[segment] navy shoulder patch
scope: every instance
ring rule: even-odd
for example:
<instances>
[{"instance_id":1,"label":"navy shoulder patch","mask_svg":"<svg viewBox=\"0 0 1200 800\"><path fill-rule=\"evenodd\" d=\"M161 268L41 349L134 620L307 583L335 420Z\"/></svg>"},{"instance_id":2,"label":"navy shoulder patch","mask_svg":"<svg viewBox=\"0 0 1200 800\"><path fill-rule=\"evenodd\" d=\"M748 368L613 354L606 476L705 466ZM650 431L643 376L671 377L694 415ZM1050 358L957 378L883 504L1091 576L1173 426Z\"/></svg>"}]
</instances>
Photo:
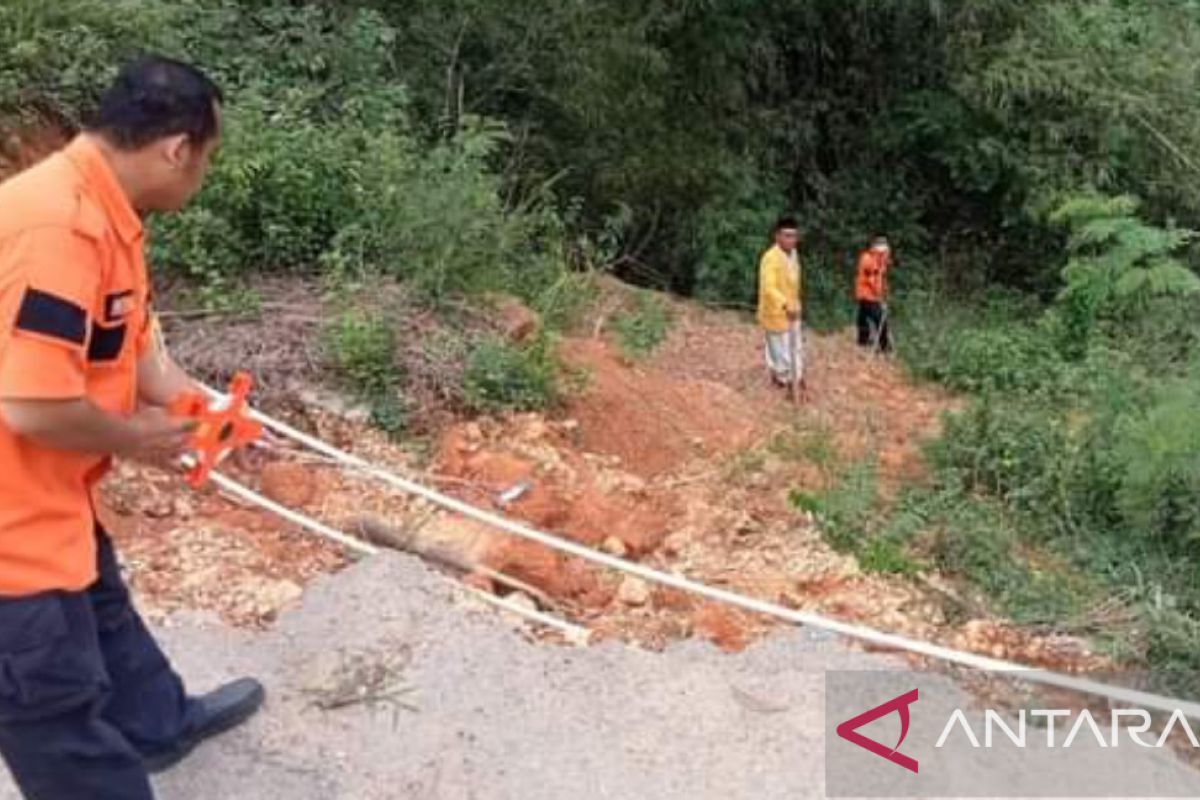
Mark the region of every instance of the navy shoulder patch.
<instances>
[{"instance_id":1,"label":"navy shoulder patch","mask_svg":"<svg viewBox=\"0 0 1200 800\"><path fill-rule=\"evenodd\" d=\"M15 324L16 329L60 340L73 345L82 346L86 340L88 316L86 310L72 302L48 293L33 289L27 289L22 300Z\"/></svg>"}]
</instances>

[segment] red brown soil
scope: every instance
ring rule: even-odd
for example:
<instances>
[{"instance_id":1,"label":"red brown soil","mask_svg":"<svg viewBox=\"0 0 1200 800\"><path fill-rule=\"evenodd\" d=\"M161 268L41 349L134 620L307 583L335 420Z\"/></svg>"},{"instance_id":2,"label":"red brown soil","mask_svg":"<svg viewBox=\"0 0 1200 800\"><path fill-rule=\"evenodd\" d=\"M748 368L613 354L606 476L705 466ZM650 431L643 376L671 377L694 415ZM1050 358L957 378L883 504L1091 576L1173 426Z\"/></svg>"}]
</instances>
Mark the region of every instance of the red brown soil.
<instances>
[{"instance_id":1,"label":"red brown soil","mask_svg":"<svg viewBox=\"0 0 1200 800\"><path fill-rule=\"evenodd\" d=\"M586 393L570 402L566 412L580 422L578 445L589 452L609 454L620 459L620 466L642 477L653 477L677 470L691 461L713 459L750 446L756 434L763 433L762 421L737 390L719 381L670 372L650 364L625 364L609 344L600 340L572 340L565 343L561 353L570 365L585 372L589 384Z\"/></svg>"},{"instance_id":2,"label":"red brown soil","mask_svg":"<svg viewBox=\"0 0 1200 800\"><path fill-rule=\"evenodd\" d=\"M714 603L707 603L696 612L693 618L695 632L711 641L726 652L738 652L744 649L750 641L749 625L745 615L725 605Z\"/></svg>"},{"instance_id":3,"label":"red brown soil","mask_svg":"<svg viewBox=\"0 0 1200 800\"><path fill-rule=\"evenodd\" d=\"M348 563L340 549L279 523L275 517L257 509L237 505L210 490L194 493L185 490L179 477L126 465L119 468L105 483L100 517L118 546L131 585L151 619L161 619L170 612L182 610L210 611L234 625L256 627L269 623L278 612L297 599L308 582Z\"/></svg>"}]
</instances>

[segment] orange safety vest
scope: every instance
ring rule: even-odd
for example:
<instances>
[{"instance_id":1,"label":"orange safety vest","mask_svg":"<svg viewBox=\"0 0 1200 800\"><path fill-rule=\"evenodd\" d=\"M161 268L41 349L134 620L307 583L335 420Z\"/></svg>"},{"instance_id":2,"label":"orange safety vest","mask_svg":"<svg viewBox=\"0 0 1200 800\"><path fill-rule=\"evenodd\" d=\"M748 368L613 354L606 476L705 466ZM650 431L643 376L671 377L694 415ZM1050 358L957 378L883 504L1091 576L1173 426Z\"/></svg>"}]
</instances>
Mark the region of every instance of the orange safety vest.
<instances>
[{"instance_id":1,"label":"orange safety vest","mask_svg":"<svg viewBox=\"0 0 1200 800\"><path fill-rule=\"evenodd\" d=\"M890 254L878 252L869 248L861 253L858 261L857 276L855 287L855 299L859 302L869 302L880 303L885 301L887 294L887 273L890 267L891 259Z\"/></svg>"},{"instance_id":2,"label":"orange safety vest","mask_svg":"<svg viewBox=\"0 0 1200 800\"><path fill-rule=\"evenodd\" d=\"M149 289L143 254L143 226L99 148L80 137L62 151L0 185L0 400L88 399L104 412L130 414L137 404L137 361L150 348ZM96 561L92 491L110 463L107 455L64 451L42 446L15 433L0 419L0 596L24 595L52 590L81 590L96 580Z\"/></svg>"}]
</instances>

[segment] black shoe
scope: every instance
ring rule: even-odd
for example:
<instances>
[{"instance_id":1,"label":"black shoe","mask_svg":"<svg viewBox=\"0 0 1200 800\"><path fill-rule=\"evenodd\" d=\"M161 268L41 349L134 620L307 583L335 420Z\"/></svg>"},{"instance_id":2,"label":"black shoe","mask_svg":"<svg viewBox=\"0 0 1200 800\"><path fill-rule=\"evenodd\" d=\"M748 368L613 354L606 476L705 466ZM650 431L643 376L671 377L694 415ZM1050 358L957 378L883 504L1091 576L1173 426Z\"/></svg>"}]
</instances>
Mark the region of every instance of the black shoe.
<instances>
[{"instance_id":1,"label":"black shoe","mask_svg":"<svg viewBox=\"0 0 1200 800\"><path fill-rule=\"evenodd\" d=\"M171 768L187 756L201 742L238 726L250 718L261 706L265 698L265 689L256 679L244 678L228 683L211 692L192 699L191 721L179 740L171 748L143 757L146 772L154 774Z\"/></svg>"}]
</instances>

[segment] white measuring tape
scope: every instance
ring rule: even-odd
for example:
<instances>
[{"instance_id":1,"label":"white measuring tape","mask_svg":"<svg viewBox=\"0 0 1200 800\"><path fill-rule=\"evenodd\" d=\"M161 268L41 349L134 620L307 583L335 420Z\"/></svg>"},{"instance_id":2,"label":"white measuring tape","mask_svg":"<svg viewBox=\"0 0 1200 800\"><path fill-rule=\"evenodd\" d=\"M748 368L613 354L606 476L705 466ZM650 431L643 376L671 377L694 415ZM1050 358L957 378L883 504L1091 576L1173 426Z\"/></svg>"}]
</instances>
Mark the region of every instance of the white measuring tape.
<instances>
[{"instance_id":1,"label":"white measuring tape","mask_svg":"<svg viewBox=\"0 0 1200 800\"><path fill-rule=\"evenodd\" d=\"M687 592L751 612L774 617L789 622L821 629L884 648L904 651L978 670L1003 673L1023 680L1106 698L1130 706L1172 714L1177 711L1200 720L1200 703L1172 698L961 651L927 642L835 620L810 612L796 610L708 585L677 575L663 572L598 551L484 510L373 465L359 457L341 450L258 411L251 411L252 417L271 430L383 483L484 524L566 554L661 585ZM300 522L307 517L263 499L265 508L309 529L323 528L336 535L337 540L353 538L311 520ZM365 544L358 542L349 546L361 549Z\"/></svg>"}]
</instances>

